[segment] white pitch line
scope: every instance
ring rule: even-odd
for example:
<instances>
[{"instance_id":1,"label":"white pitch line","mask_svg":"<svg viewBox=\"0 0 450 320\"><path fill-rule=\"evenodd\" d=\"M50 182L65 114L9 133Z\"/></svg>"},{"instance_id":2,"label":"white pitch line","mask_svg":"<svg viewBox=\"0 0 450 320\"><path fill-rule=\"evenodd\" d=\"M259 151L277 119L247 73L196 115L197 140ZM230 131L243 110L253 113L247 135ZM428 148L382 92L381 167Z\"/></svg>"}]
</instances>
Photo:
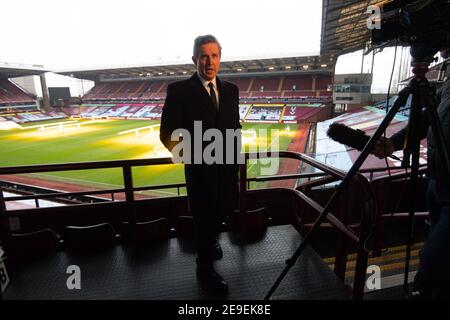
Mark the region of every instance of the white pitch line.
<instances>
[{"instance_id":1,"label":"white pitch line","mask_svg":"<svg viewBox=\"0 0 450 320\"><path fill-rule=\"evenodd\" d=\"M61 180L69 180L73 181L84 182L92 184L93 182L93 181L89 180L80 179L64 177L65 178L56 177L51 175L43 174L30 174L39 177L51 177L51 181L55 181L61 182ZM99 185L103 185L111 187L119 188L123 188L123 185L118 185L110 184L99 182L94 182L94 183ZM173 195L178 195L178 193L171 192L165 191L153 191L156 192ZM139 194L142 191L138 191Z\"/></svg>"}]
</instances>

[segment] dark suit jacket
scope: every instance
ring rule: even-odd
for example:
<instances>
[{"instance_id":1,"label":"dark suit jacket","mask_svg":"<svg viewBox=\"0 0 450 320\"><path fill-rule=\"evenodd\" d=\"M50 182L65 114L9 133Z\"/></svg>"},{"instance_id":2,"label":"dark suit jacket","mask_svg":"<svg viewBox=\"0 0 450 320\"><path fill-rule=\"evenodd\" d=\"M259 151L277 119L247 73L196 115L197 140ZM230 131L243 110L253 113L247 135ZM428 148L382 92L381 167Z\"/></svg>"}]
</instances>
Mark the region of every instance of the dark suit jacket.
<instances>
[{"instance_id":1,"label":"dark suit jacket","mask_svg":"<svg viewBox=\"0 0 450 320\"><path fill-rule=\"evenodd\" d=\"M177 142L170 141L170 136L175 129L182 128L188 130L193 138L194 132L194 121L202 121L203 132L211 128L215 128L225 132L226 129L236 129L241 128L239 120L239 94L237 86L228 82L217 79L217 85L219 93L219 112L215 109L208 92L202 85L196 73L191 78L173 83L168 86L165 103L162 114L160 133L160 137L163 144L171 151L174 146Z\"/></svg>"},{"instance_id":2,"label":"dark suit jacket","mask_svg":"<svg viewBox=\"0 0 450 320\"><path fill-rule=\"evenodd\" d=\"M236 85L216 78L217 88L219 92L219 112L215 109L208 92L203 86L196 73L191 78L173 83L168 86L166 98L162 114L160 133L160 138L163 144L171 151L178 142L171 142L171 135L174 130L180 128L188 130L194 140L194 121L202 121L203 132L211 128L218 129L224 133L226 129L236 129L241 128L239 120L239 92ZM185 171L189 197L193 211L215 211L220 210L224 214L231 210L230 206L236 203L237 193L237 165L219 165L193 164L185 166ZM193 153L191 153L192 163L193 163ZM236 154L241 151L235 150ZM226 143L224 138L224 148Z\"/></svg>"}]
</instances>

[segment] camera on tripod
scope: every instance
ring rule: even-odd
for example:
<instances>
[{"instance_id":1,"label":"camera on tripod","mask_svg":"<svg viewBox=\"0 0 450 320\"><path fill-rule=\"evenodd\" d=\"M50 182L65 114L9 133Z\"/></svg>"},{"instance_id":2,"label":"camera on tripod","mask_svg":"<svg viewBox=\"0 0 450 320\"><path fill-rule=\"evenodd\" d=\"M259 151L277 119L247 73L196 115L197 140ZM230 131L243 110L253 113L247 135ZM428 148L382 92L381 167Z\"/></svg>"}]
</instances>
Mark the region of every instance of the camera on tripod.
<instances>
[{"instance_id":1,"label":"camera on tripod","mask_svg":"<svg viewBox=\"0 0 450 320\"><path fill-rule=\"evenodd\" d=\"M450 0L387 0L378 5L381 12L379 28L372 30L372 45L375 47L381 47L393 40L398 38L399 44L411 47L410 51L413 61L431 63L435 54L441 49L450 45L447 35L450 29Z\"/></svg>"}]
</instances>

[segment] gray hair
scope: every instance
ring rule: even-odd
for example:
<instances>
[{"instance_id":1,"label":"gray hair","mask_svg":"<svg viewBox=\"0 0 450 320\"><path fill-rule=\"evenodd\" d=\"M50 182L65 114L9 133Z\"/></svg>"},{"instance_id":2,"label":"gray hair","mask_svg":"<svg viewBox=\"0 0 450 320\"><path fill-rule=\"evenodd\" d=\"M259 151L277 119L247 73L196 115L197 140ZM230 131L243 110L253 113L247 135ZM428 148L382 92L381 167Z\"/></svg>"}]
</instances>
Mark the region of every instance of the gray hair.
<instances>
[{"instance_id":1,"label":"gray hair","mask_svg":"<svg viewBox=\"0 0 450 320\"><path fill-rule=\"evenodd\" d=\"M217 38L212 35L203 35L197 37L194 42L193 53L193 57L196 58L198 57L199 51L201 46L208 43L215 43L218 45L219 51L219 55L221 56L222 47L217 39Z\"/></svg>"}]
</instances>

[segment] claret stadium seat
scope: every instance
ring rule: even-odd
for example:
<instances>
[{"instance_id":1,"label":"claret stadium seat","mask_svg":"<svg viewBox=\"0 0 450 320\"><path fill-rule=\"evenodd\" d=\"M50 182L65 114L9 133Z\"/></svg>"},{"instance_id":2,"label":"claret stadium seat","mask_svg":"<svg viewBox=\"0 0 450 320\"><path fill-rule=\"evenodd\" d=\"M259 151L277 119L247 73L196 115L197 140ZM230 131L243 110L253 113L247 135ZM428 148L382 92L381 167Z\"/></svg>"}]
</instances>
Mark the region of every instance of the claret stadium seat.
<instances>
[{"instance_id":1,"label":"claret stadium seat","mask_svg":"<svg viewBox=\"0 0 450 320\"><path fill-rule=\"evenodd\" d=\"M85 226L65 226L63 232L63 236L65 247L69 250L80 252L87 252L105 249L113 246L119 243L121 238L116 232L112 225L108 223L102 223L97 225Z\"/></svg>"},{"instance_id":2,"label":"claret stadium seat","mask_svg":"<svg viewBox=\"0 0 450 320\"><path fill-rule=\"evenodd\" d=\"M22 260L23 259L39 257L46 254L58 251L62 248L63 240L62 242L61 237L52 230L48 228L28 233L15 233L11 234L11 238L9 239L8 246L9 258L13 260L18 259Z\"/></svg>"},{"instance_id":3,"label":"claret stadium seat","mask_svg":"<svg viewBox=\"0 0 450 320\"><path fill-rule=\"evenodd\" d=\"M160 218L154 220L142 222L137 222L133 228L128 221L123 223L124 229L124 233L126 237L133 245L137 245L141 246L162 241L170 238L170 228L169 224L168 219L164 218Z\"/></svg>"}]
</instances>

